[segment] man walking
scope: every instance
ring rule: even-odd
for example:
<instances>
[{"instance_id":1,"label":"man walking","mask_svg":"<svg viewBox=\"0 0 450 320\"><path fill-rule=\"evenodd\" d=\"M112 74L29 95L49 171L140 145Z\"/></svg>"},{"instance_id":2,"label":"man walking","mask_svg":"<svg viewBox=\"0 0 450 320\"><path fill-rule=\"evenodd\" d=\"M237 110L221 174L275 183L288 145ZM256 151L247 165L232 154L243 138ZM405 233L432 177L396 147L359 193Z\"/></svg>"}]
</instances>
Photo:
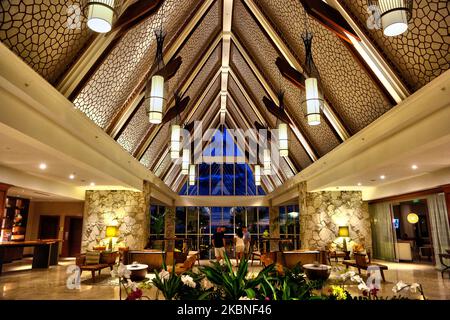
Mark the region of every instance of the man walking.
<instances>
[{"instance_id":1,"label":"man walking","mask_svg":"<svg viewBox=\"0 0 450 320\"><path fill-rule=\"evenodd\" d=\"M212 243L214 247L214 251L217 262L220 262L224 258L225 250L225 249L224 228L218 227L217 226L216 232L213 236Z\"/></svg>"},{"instance_id":2,"label":"man walking","mask_svg":"<svg viewBox=\"0 0 450 320\"><path fill-rule=\"evenodd\" d=\"M244 256L247 258L250 253L251 236L250 235L246 226L243 226L242 228L244 243Z\"/></svg>"}]
</instances>

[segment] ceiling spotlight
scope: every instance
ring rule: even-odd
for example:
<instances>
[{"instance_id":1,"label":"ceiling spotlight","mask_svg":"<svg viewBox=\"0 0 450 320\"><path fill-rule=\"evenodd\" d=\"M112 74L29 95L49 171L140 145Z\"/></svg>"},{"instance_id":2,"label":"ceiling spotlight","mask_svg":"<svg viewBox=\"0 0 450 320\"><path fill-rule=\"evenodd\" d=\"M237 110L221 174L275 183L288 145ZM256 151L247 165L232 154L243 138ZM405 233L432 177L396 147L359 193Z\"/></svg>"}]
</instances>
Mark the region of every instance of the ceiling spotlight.
<instances>
[{"instance_id":1,"label":"ceiling spotlight","mask_svg":"<svg viewBox=\"0 0 450 320\"><path fill-rule=\"evenodd\" d=\"M360 182L359 181L357 185L359 186L362 186L362 183Z\"/></svg>"},{"instance_id":2,"label":"ceiling spotlight","mask_svg":"<svg viewBox=\"0 0 450 320\"><path fill-rule=\"evenodd\" d=\"M95 186L95 184L96 183L92 182L91 181L90 186Z\"/></svg>"},{"instance_id":3,"label":"ceiling spotlight","mask_svg":"<svg viewBox=\"0 0 450 320\"><path fill-rule=\"evenodd\" d=\"M381 175L380 178L380 179L384 180L386 178L385 175Z\"/></svg>"},{"instance_id":4,"label":"ceiling spotlight","mask_svg":"<svg viewBox=\"0 0 450 320\"><path fill-rule=\"evenodd\" d=\"M418 169L418 166L414 164L414 165L411 166L412 170L414 170Z\"/></svg>"},{"instance_id":5,"label":"ceiling spotlight","mask_svg":"<svg viewBox=\"0 0 450 320\"><path fill-rule=\"evenodd\" d=\"M45 163L41 163L40 162L39 167L41 170L44 170L48 167L47 166Z\"/></svg>"},{"instance_id":6,"label":"ceiling spotlight","mask_svg":"<svg viewBox=\"0 0 450 320\"><path fill-rule=\"evenodd\" d=\"M74 174L70 174L69 177L69 179L73 180L74 178L75 180L75 175Z\"/></svg>"}]
</instances>

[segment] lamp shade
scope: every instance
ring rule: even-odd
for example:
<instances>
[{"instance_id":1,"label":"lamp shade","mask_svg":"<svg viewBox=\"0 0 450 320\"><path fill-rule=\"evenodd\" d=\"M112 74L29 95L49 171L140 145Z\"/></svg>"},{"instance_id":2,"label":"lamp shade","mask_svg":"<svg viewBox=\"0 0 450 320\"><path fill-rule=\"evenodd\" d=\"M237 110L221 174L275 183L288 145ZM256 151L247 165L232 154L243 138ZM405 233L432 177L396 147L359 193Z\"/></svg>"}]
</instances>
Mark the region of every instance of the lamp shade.
<instances>
[{"instance_id":1,"label":"lamp shade","mask_svg":"<svg viewBox=\"0 0 450 320\"><path fill-rule=\"evenodd\" d=\"M113 21L114 15L115 0L88 0L88 15L87 26L92 30L99 33L106 33L111 30Z\"/></svg>"},{"instance_id":2,"label":"lamp shade","mask_svg":"<svg viewBox=\"0 0 450 320\"><path fill-rule=\"evenodd\" d=\"M319 96L318 83L317 78L308 78L305 80L306 98L306 111L307 123L310 125L320 125L320 110L321 100Z\"/></svg>"},{"instance_id":3,"label":"lamp shade","mask_svg":"<svg viewBox=\"0 0 450 320\"><path fill-rule=\"evenodd\" d=\"M162 119L163 110L165 101L164 94L164 78L159 75L154 75L151 79L150 102L149 111L148 116L149 114L149 122L153 124L157 124L161 123Z\"/></svg>"},{"instance_id":4,"label":"lamp shade","mask_svg":"<svg viewBox=\"0 0 450 320\"><path fill-rule=\"evenodd\" d=\"M413 0L379 0L375 2L375 3L380 11L381 21L381 25L385 36L396 36L401 34L408 30L408 22L411 18L412 4ZM368 1L371 3L375 1Z\"/></svg>"},{"instance_id":5,"label":"lamp shade","mask_svg":"<svg viewBox=\"0 0 450 320\"><path fill-rule=\"evenodd\" d=\"M171 130L171 159L177 159L179 158L180 148L180 137L181 129L179 125L172 125Z\"/></svg>"},{"instance_id":6,"label":"lamp shade","mask_svg":"<svg viewBox=\"0 0 450 320\"><path fill-rule=\"evenodd\" d=\"M255 170L254 174L255 178L255 184L256 186L260 186L261 184L261 169L260 165L255 165Z\"/></svg>"},{"instance_id":7,"label":"lamp shade","mask_svg":"<svg viewBox=\"0 0 450 320\"><path fill-rule=\"evenodd\" d=\"M195 176L196 172L194 171L196 171L194 163L193 165L192 163L189 167L189 185L191 186L195 185Z\"/></svg>"},{"instance_id":8,"label":"lamp shade","mask_svg":"<svg viewBox=\"0 0 450 320\"><path fill-rule=\"evenodd\" d=\"M264 174L269 175L271 174L271 159L270 150L268 149L264 149L264 160L263 158L264 166Z\"/></svg>"},{"instance_id":9,"label":"lamp shade","mask_svg":"<svg viewBox=\"0 0 450 320\"><path fill-rule=\"evenodd\" d=\"M190 149L188 148L184 148L182 154L182 165L181 174L186 175L190 174L189 173L190 157Z\"/></svg>"},{"instance_id":10,"label":"lamp shade","mask_svg":"<svg viewBox=\"0 0 450 320\"><path fill-rule=\"evenodd\" d=\"M340 237L349 237L349 227L347 226L339 226L338 235Z\"/></svg>"},{"instance_id":11,"label":"lamp shade","mask_svg":"<svg viewBox=\"0 0 450 320\"><path fill-rule=\"evenodd\" d=\"M118 227L116 226L107 226L106 231L106 237L110 237L109 238L113 237L117 237L118 233Z\"/></svg>"},{"instance_id":12,"label":"lamp shade","mask_svg":"<svg viewBox=\"0 0 450 320\"><path fill-rule=\"evenodd\" d=\"M407 216L407 221L412 224L414 224L418 222L419 220L419 218L417 214L415 213L409 213Z\"/></svg>"},{"instance_id":13,"label":"lamp shade","mask_svg":"<svg viewBox=\"0 0 450 320\"><path fill-rule=\"evenodd\" d=\"M278 127L278 132L279 148L280 156L283 157L287 157L288 155L288 131L287 124L285 123L280 123Z\"/></svg>"}]
</instances>

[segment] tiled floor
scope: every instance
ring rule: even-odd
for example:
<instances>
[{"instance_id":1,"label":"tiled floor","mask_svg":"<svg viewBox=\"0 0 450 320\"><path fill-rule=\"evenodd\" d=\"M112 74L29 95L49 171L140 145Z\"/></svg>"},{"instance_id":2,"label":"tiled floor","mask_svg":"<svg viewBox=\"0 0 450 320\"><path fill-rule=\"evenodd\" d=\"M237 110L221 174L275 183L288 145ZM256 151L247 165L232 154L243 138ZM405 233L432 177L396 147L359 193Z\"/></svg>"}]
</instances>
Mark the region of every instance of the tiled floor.
<instances>
[{"instance_id":1,"label":"tiled floor","mask_svg":"<svg viewBox=\"0 0 450 320\"><path fill-rule=\"evenodd\" d=\"M68 289L66 284L69 274L66 273L68 266L73 264L75 260L61 260L58 266L40 270L31 270L31 259L25 259L14 263L4 265L3 273L0 277L0 299L79 299L83 300L92 299L119 299L119 289L110 276L109 269L104 269L96 284L90 282L91 276L87 271L81 275L81 289ZM422 284L427 299L439 299L450 300L450 281L448 273L442 278L440 272L434 269L434 266L416 264L383 262L390 268L386 273L386 283L382 283L381 296L393 296L392 287L400 280L409 283L417 282ZM155 298L157 292L153 289L143 291L148 297ZM262 268L255 262L254 266L250 267L250 272L257 272ZM357 293L356 285L352 285L347 288L352 293ZM329 279L334 280L340 275L334 271ZM202 260L202 265L209 262Z\"/></svg>"}]
</instances>

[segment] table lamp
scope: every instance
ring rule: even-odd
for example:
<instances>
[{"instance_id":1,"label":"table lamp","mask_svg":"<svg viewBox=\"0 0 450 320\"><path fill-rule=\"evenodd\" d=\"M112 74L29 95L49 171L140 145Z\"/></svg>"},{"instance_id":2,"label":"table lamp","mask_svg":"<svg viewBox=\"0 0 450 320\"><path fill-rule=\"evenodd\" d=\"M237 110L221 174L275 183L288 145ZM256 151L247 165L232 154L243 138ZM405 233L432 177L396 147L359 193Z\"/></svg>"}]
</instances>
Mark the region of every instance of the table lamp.
<instances>
[{"instance_id":1,"label":"table lamp","mask_svg":"<svg viewBox=\"0 0 450 320\"><path fill-rule=\"evenodd\" d=\"M348 251L347 248L346 238L349 237L349 227L347 226L339 226L338 235L339 237L343 237L343 249L345 252Z\"/></svg>"},{"instance_id":2,"label":"table lamp","mask_svg":"<svg viewBox=\"0 0 450 320\"><path fill-rule=\"evenodd\" d=\"M107 226L106 231L106 237L109 238L109 250L112 251L113 247L112 242L112 238L118 236L118 227L116 226Z\"/></svg>"}]
</instances>

